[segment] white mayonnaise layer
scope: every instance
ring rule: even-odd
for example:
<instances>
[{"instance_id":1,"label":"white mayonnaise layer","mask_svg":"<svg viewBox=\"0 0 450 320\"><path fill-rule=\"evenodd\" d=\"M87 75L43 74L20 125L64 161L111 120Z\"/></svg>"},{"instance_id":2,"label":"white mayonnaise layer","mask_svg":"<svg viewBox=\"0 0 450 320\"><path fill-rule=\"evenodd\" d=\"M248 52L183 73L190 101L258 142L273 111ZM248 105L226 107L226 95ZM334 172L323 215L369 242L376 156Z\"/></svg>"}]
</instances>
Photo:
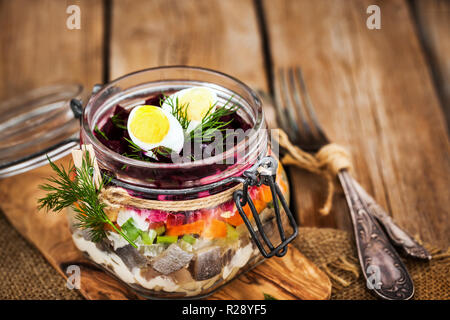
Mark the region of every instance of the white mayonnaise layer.
<instances>
[{"instance_id":1,"label":"white mayonnaise layer","mask_svg":"<svg viewBox=\"0 0 450 320\"><path fill-rule=\"evenodd\" d=\"M135 283L134 277L122 260L119 256L113 253L108 253L101 250L92 242L87 240L82 236L81 232L75 232L72 236L74 242L78 249L87 253L93 261L106 267L109 266L113 269L113 271L119 278L128 283Z\"/></svg>"},{"instance_id":2,"label":"white mayonnaise layer","mask_svg":"<svg viewBox=\"0 0 450 320\"><path fill-rule=\"evenodd\" d=\"M227 265L223 268L223 272L222 276L224 280L225 279L230 275L234 268L241 268L246 265L253 253L252 244L250 241L245 247L241 248L238 249L228 265Z\"/></svg>"},{"instance_id":3,"label":"white mayonnaise layer","mask_svg":"<svg viewBox=\"0 0 450 320\"><path fill-rule=\"evenodd\" d=\"M112 270L115 275L127 283L132 284L136 283L147 289L154 290L161 289L167 292L176 292L179 287L173 280L168 277L162 275L148 280L141 276L140 272L140 268L134 268L131 272L121 258L117 254L101 250L92 242L85 239L80 232L75 232L72 237L74 242L78 249L87 253L93 261L106 267L110 266L114 270ZM119 247L115 238L115 236L111 236L112 233L107 235L113 239L114 247Z\"/></svg>"},{"instance_id":4,"label":"white mayonnaise layer","mask_svg":"<svg viewBox=\"0 0 450 320\"><path fill-rule=\"evenodd\" d=\"M107 238L112 242L114 250L116 250L119 248L126 246L128 243L129 242L122 237L122 236L117 233L113 232L107 232Z\"/></svg>"},{"instance_id":5,"label":"white mayonnaise layer","mask_svg":"<svg viewBox=\"0 0 450 320\"><path fill-rule=\"evenodd\" d=\"M100 249L92 242L85 239L80 231L75 231L72 236L74 242L78 249L87 253L94 262L107 268L110 267L116 276L127 283L132 284L138 284L144 288L157 291L162 290L166 292L184 292L189 296L200 294L202 290L206 290L211 285L222 275L219 274L211 279L200 281L194 281L183 284L184 283L177 284L169 277L161 275L148 280L141 275L141 269L136 267L131 272L129 269L118 255L112 252L107 252ZM231 274L235 275L239 269L246 265L254 253L250 242L245 247L238 249L228 265L223 268L222 279L228 279ZM112 232L108 232L108 239L112 241L114 249L122 247L128 244L125 239L122 241L120 236Z\"/></svg>"}]
</instances>

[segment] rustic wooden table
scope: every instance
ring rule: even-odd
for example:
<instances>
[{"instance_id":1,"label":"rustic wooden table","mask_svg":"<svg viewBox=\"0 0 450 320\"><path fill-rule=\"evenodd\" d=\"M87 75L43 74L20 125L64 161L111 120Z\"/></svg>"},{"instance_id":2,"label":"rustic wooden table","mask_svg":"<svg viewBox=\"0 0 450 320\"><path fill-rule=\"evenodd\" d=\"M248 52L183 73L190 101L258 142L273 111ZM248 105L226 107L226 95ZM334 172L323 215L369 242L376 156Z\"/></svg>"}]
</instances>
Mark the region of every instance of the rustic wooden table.
<instances>
[{"instance_id":1,"label":"rustic wooden table","mask_svg":"<svg viewBox=\"0 0 450 320\"><path fill-rule=\"evenodd\" d=\"M0 98L6 98L42 85L64 82L80 82L88 91L95 83L103 83L132 71L155 66L181 64L213 68L235 76L255 89L270 91L272 70L282 66L301 66L320 119L332 140L347 147L352 153L355 175L361 183L404 229L423 240L444 248L450 244L449 193L450 162L447 124L450 96L450 2L441 0L397 0L383 1L361 0L261 0L77 0L0 0ZM317 212L324 199L324 184L314 176L301 170L291 169L293 201L301 225L351 229L343 193L337 193L332 213L324 218ZM81 12L81 29L70 30L66 26L66 8L72 4L79 5ZM366 27L367 7L376 3L381 9L381 30L371 30Z\"/></svg>"}]
</instances>

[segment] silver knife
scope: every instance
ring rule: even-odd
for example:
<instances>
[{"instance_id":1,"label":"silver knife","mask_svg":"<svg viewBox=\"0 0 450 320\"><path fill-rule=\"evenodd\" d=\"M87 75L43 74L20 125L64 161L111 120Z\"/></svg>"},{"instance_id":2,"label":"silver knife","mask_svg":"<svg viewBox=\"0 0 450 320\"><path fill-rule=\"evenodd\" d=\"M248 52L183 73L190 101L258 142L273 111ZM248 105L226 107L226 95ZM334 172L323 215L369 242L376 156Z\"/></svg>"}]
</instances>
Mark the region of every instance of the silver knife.
<instances>
[{"instance_id":1,"label":"silver knife","mask_svg":"<svg viewBox=\"0 0 450 320\"><path fill-rule=\"evenodd\" d=\"M356 247L362 272L366 280L368 288L375 294L384 299L393 300L407 300L412 298L414 294L414 284L404 264L375 217L370 214L368 208L368 204L357 190L348 171L344 169L338 173L338 177L344 190L352 221L356 243Z\"/></svg>"},{"instance_id":2,"label":"silver knife","mask_svg":"<svg viewBox=\"0 0 450 320\"><path fill-rule=\"evenodd\" d=\"M402 249L407 255L417 258L429 260L432 258L429 252L412 237L398 226L393 220L385 211L364 189L353 177L350 177L351 181L355 187L356 190L365 201L367 205L368 212L378 220L385 230L391 242L396 246Z\"/></svg>"}]
</instances>

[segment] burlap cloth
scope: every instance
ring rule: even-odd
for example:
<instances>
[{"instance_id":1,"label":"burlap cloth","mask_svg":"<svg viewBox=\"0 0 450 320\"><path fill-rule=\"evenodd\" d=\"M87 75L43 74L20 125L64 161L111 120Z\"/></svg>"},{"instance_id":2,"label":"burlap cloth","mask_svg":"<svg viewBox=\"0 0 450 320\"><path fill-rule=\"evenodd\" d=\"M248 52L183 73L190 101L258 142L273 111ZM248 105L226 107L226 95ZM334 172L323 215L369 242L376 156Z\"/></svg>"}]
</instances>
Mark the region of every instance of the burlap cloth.
<instances>
[{"instance_id":1,"label":"burlap cloth","mask_svg":"<svg viewBox=\"0 0 450 320\"><path fill-rule=\"evenodd\" d=\"M18 233L9 223L0 210L0 299L84 299L77 291L67 289L65 281L46 261L43 256ZM375 299L366 289L362 276L358 275L359 271L353 242L349 234L343 231L331 229L300 228L300 234L296 242L301 252L328 274L332 280L333 286L332 299ZM413 278L416 288L415 299L450 299L450 293L449 284L450 268L449 252L428 247L431 251L434 257L429 263L412 259L405 259L406 264Z\"/></svg>"}]
</instances>

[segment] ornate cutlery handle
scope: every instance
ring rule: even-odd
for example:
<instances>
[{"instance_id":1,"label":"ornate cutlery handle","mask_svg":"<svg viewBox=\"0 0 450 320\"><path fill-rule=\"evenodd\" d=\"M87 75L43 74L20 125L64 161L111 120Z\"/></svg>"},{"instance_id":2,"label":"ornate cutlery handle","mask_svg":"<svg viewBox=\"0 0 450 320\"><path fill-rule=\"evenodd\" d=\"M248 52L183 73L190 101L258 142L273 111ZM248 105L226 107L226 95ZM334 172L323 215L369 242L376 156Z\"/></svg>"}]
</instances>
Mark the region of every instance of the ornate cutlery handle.
<instances>
[{"instance_id":1,"label":"ornate cutlery handle","mask_svg":"<svg viewBox=\"0 0 450 320\"><path fill-rule=\"evenodd\" d=\"M345 169L338 174L338 176L344 191L349 208L355 236L358 255L363 274L367 282L367 286L377 295L382 298L392 300L406 300L411 298L414 294L414 286L411 278L406 268L398 254L393 247L379 224L374 217L372 217L368 210L368 203L360 194L357 190L349 173Z\"/></svg>"},{"instance_id":2,"label":"ornate cutlery handle","mask_svg":"<svg viewBox=\"0 0 450 320\"><path fill-rule=\"evenodd\" d=\"M395 245L403 249L406 254L416 258L431 260L431 256L428 251L413 238L400 228L384 210L364 189L353 177L349 175L357 193L366 201L369 213L376 217L379 223L382 225L390 239Z\"/></svg>"}]
</instances>

